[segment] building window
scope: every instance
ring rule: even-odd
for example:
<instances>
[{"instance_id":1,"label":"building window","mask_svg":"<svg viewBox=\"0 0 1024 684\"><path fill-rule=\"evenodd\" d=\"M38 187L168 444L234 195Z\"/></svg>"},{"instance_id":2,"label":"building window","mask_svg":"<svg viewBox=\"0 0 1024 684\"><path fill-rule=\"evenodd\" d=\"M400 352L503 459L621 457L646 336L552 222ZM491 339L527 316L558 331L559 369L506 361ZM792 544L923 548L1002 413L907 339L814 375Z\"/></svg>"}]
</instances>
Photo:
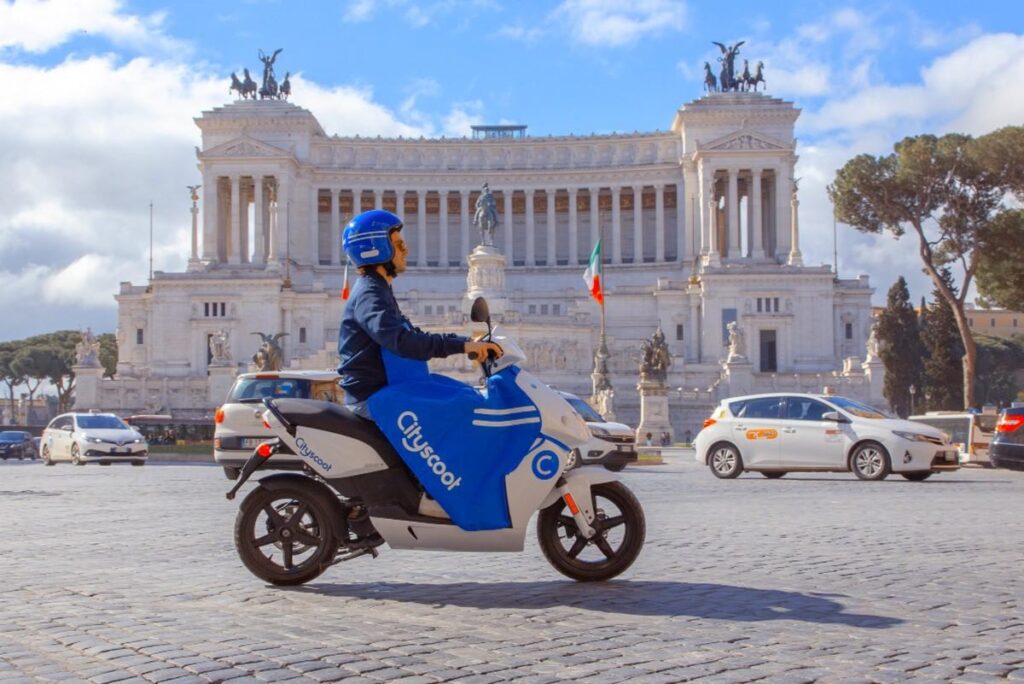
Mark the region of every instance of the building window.
<instances>
[{"instance_id":1,"label":"building window","mask_svg":"<svg viewBox=\"0 0 1024 684\"><path fill-rule=\"evenodd\" d=\"M204 316L209 318L210 314L210 306L208 302L204 302Z\"/></svg>"},{"instance_id":2,"label":"building window","mask_svg":"<svg viewBox=\"0 0 1024 684\"><path fill-rule=\"evenodd\" d=\"M136 345L140 345L144 344L144 331L142 328L138 328L136 332Z\"/></svg>"},{"instance_id":3,"label":"building window","mask_svg":"<svg viewBox=\"0 0 1024 684\"><path fill-rule=\"evenodd\" d=\"M299 332L299 344L306 344L307 340L307 329L304 327L300 327Z\"/></svg>"},{"instance_id":4,"label":"building window","mask_svg":"<svg viewBox=\"0 0 1024 684\"><path fill-rule=\"evenodd\" d=\"M990 323L990 327L996 327L996 319L994 318L992 318Z\"/></svg>"},{"instance_id":5,"label":"building window","mask_svg":"<svg viewBox=\"0 0 1024 684\"><path fill-rule=\"evenodd\" d=\"M433 306L431 305L425 305L424 310L424 314L429 316L433 314Z\"/></svg>"},{"instance_id":6,"label":"building window","mask_svg":"<svg viewBox=\"0 0 1024 684\"><path fill-rule=\"evenodd\" d=\"M684 329L683 324L676 324L676 337L677 341L682 341L684 338Z\"/></svg>"},{"instance_id":7,"label":"building window","mask_svg":"<svg viewBox=\"0 0 1024 684\"><path fill-rule=\"evenodd\" d=\"M549 312L549 308L548 304L542 304L541 307L541 315L547 316Z\"/></svg>"},{"instance_id":8,"label":"building window","mask_svg":"<svg viewBox=\"0 0 1024 684\"><path fill-rule=\"evenodd\" d=\"M531 314L536 314L536 305L532 304L528 304L528 313Z\"/></svg>"},{"instance_id":9,"label":"building window","mask_svg":"<svg viewBox=\"0 0 1024 684\"><path fill-rule=\"evenodd\" d=\"M845 323L845 339L849 340L853 340L853 328L852 323Z\"/></svg>"},{"instance_id":10,"label":"building window","mask_svg":"<svg viewBox=\"0 0 1024 684\"><path fill-rule=\"evenodd\" d=\"M561 314L561 309L560 304L553 304L552 307L552 314L556 316L562 315Z\"/></svg>"},{"instance_id":11,"label":"building window","mask_svg":"<svg viewBox=\"0 0 1024 684\"><path fill-rule=\"evenodd\" d=\"M1014 318L1013 321L1013 327L1016 328L1018 327L1018 319Z\"/></svg>"},{"instance_id":12,"label":"building window","mask_svg":"<svg viewBox=\"0 0 1024 684\"><path fill-rule=\"evenodd\" d=\"M968 318L969 326L973 326L974 324L973 318L971 317Z\"/></svg>"},{"instance_id":13,"label":"building window","mask_svg":"<svg viewBox=\"0 0 1024 684\"><path fill-rule=\"evenodd\" d=\"M225 318L226 314L226 303L222 302L220 304L220 316Z\"/></svg>"},{"instance_id":14,"label":"building window","mask_svg":"<svg viewBox=\"0 0 1024 684\"><path fill-rule=\"evenodd\" d=\"M775 313L778 313L780 309L779 306L779 299L780 298L777 297L773 298L773 305L774 309L773 309Z\"/></svg>"},{"instance_id":15,"label":"building window","mask_svg":"<svg viewBox=\"0 0 1024 684\"><path fill-rule=\"evenodd\" d=\"M455 305L449 305L448 308L448 312L451 313L455 313L456 311L457 310Z\"/></svg>"},{"instance_id":16,"label":"building window","mask_svg":"<svg viewBox=\"0 0 1024 684\"><path fill-rule=\"evenodd\" d=\"M756 300L757 313L762 313L763 311L762 307L763 299L759 297Z\"/></svg>"}]
</instances>

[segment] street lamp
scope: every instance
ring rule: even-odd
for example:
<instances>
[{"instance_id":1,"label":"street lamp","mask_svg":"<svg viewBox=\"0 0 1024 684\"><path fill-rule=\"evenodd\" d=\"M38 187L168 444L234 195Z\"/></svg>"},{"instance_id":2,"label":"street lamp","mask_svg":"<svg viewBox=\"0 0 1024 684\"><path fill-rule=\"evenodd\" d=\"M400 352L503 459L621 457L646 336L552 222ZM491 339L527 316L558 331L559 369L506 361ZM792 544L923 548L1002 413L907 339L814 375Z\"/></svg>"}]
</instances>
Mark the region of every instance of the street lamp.
<instances>
[{"instance_id":1,"label":"street lamp","mask_svg":"<svg viewBox=\"0 0 1024 684\"><path fill-rule=\"evenodd\" d=\"M912 383L909 388L910 400L910 414L913 415L915 411L914 409L915 405L914 401L915 401L916 388Z\"/></svg>"}]
</instances>

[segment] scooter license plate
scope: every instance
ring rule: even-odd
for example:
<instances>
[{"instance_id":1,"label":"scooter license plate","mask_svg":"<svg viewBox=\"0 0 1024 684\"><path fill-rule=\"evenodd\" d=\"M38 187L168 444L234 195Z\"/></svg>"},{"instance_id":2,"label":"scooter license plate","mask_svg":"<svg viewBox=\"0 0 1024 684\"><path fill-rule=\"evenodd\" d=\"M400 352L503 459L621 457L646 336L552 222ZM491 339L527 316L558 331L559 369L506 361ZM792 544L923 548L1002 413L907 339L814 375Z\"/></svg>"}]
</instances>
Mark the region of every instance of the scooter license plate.
<instances>
[{"instance_id":1,"label":"scooter license plate","mask_svg":"<svg viewBox=\"0 0 1024 684\"><path fill-rule=\"evenodd\" d=\"M241 441L241 449L255 449L263 440L256 438L243 438Z\"/></svg>"}]
</instances>

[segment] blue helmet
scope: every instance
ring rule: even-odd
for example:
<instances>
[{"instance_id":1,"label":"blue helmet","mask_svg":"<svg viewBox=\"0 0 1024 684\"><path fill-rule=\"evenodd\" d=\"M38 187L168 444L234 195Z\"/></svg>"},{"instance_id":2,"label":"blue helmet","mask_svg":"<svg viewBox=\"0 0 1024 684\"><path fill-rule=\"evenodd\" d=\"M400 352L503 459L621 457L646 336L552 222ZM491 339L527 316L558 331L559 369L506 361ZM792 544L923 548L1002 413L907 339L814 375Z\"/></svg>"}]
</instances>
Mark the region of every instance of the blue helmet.
<instances>
[{"instance_id":1,"label":"blue helmet","mask_svg":"<svg viewBox=\"0 0 1024 684\"><path fill-rule=\"evenodd\" d=\"M343 232L342 243L343 248L350 261L357 267L386 263L392 260L394 251L390 238L391 231L402 228L402 220L395 214L385 210L375 209L356 215L346 226Z\"/></svg>"}]
</instances>

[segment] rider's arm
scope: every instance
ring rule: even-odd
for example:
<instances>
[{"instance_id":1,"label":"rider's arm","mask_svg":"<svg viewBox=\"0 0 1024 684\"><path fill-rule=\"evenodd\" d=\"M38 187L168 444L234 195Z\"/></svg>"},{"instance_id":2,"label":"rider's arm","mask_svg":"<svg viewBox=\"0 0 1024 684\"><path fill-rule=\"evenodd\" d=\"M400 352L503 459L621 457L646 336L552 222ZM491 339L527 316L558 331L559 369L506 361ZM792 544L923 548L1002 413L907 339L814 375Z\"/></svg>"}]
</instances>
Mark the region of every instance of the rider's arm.
<instances>
[{"instance_id":1,"label":"rider's arm","mask_svg":"<svg viewBox=\"0 0 1024 684\"><path fill-rule=\"evenodd\" d=\"M424 332L410 326L402 315L391 303L391 299L385 292L371 287L356 303L355 315L364 330L380 346L400 356L424 361L434 358L440 358L464 352L467 339L450 333L445 335Z\"/></svg>"}]
</instances>

